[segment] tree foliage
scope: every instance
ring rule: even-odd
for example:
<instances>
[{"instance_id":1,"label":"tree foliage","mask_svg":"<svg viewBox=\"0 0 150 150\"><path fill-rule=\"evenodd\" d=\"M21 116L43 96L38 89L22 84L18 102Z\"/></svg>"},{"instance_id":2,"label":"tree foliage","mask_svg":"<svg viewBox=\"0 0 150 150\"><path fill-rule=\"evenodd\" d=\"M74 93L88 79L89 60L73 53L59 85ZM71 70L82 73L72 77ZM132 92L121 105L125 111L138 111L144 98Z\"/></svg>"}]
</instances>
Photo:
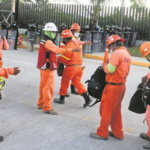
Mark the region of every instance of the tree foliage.
<instances>
[{"instance_id":1,"label":"tree foliage","mask_svg":"<svg viewBox=\"0 0 150 150\"><path fill-rule=\"evenodd\" d=\"M130 0L131 4L131 7L145 7L145 4L147 0Z\"/></svg>"},{"instance_id":2,"label":"tree foliage","mask_svg":"<svg viewBox=\"0 0 150 150\"><path fill-rule=\"evenodd\" d=\"M108 0L90 0L91 5L92 3L93 9L92 18L93 20L97 20L99 16L100 12L103 8L106 3L107 5Z\"/></svg>"}]
</instances>

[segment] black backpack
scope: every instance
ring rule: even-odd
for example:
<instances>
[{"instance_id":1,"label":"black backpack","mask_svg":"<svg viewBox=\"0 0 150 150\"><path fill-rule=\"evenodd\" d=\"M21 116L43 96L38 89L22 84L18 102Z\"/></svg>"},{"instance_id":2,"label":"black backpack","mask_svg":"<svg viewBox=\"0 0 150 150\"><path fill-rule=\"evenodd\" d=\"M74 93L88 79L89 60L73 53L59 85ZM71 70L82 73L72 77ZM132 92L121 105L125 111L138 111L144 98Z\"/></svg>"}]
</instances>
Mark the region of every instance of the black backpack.
<instances>
[{"instance_id":1,"label":"black backpack","mask_svg":"<svg viewBox=\"0 0 150 150\"><path fill-rule=\"evenodd\" d=\"M150 80L143 86L143 90L142 101L143 101L148 105L150 105Z\"/></svg>"},{"instance_id":2,"label":"black backpack","mask_svg":"<svg viewBox=\"0 0 150 150\"><path fill-rule=\"evenodd\" d=\"M85 83L88 83L87 87L87 91L89 94L91 96L97 99L96 100L91 106L88 107L91 107L97 103L101 101L102 94L105 86L106 85L106 81L105 80L106 74L102 68L103 67L99 66L91 77L91 79L86 81Z\"/></svg>"},{"instance_id":3,"label":"black backpack","mask_svg":"<svg viewBox=\"0 0 150 150\"><path fill-rule=\"evenodd\" d=\"M133 112L140 114L145 113L146 111L146 106L149 105L150 105L150 79L146 84L142 83L139 84L137 88L137 90L132 97L130 101L129 107L128 109Z\"/></svg>"}]
</instances>

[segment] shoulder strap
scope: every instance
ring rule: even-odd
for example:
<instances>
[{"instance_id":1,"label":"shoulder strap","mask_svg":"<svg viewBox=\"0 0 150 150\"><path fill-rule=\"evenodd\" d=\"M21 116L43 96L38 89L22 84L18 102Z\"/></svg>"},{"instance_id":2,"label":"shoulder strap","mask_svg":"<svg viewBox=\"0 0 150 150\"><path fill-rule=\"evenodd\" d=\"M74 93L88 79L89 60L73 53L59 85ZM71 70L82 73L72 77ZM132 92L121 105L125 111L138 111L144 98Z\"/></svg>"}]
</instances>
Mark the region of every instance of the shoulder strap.
<instances>
[{"instance_id":1,"label":"shoulder strap","mask_svg":"<svg viewBox=\"0 0 150 150\"><path fill-rule=\"evenodd\" d=\"M100 102L102 100L100 99L96 99L96 101L91 105L87 105L90 107L91 107Z\"/></svg>"}]
</instances>

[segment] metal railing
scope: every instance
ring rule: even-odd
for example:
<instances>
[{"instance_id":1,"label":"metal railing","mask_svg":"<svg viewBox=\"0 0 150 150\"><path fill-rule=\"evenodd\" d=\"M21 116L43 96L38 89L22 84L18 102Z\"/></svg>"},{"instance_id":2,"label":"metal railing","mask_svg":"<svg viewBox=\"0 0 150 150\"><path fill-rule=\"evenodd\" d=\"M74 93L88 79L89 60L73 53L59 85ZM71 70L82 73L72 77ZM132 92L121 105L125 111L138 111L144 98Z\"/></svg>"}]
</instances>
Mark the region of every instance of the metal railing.
<instances>
[{"instance_id":1,"label":"metal railing","mask_svg":"<svg viewBox=\"0 0 150 150\"><path fill-rule=\"evenodd\" d=\"M66 24L69 29L71 25L71 24L77 22L81 27L85 25L90 24L91 16L90 12L92 12L93 7L89 5L90 6L80 5L75 5L55 4L48 4L44 3L39 5L40 4L28 3L20 3L19 6L19 14L18 20L20 29L21 28L26 28L26 22L30 19L36 20L39 25L43 24L44 20L48 22L53 20L56 24L59 27L62 23ZM150 9L146 8L134 8L108 7L106 6L100 11L98 19L99 25L100 27L104 28L105 25L116 25L120 26L121 22L121 10L123 9L124 14L123 17L123 27L127 27L127 26L131 27L133 31L138 32L138 36L137 38L138 40L142 40L149 41L150 39ZM11 8L11 3L0 3L0 9L10 10ZM0 19L2 19L2 16L0 16Z\"/></svg>"}]
</instances>

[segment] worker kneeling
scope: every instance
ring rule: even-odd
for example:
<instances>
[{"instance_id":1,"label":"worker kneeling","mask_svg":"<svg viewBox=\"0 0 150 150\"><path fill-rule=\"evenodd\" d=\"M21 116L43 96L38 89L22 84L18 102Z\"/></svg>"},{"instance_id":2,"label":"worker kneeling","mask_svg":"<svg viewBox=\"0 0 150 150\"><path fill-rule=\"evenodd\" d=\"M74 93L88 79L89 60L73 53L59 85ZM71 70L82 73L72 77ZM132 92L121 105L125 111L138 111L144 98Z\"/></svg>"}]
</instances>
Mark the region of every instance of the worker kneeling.
<instances>
[{"instance_id":1,"label":"worker kneeling","mask_svg":"<svg viewBox=\"0 0 150 150\"><path fill-rule=\"evenodd\" d=\"M61 98L54 98L54 102L57 103L64 104L65 102L65 96L66 96L70 81L72 81L72 85L76 88L80 96L81 95L82 95L85 101L85 104L82 106L84 107L88 106L91 102L92 101L88 94L87 95L87 91L83 84L81 82L81 78L83 73L82 66L81 66L83 61L82 60L82 51L81 47L76 43L72 40L72 36L73 36L70 30L65 30L62 33L62 37L64 45L65 43L65 48L72 48L77 47L81 49L81 51L78 53L74 53L74 52L60 56L59 55L58 60L61 64L62 62L66 67L64 70L61 81L61 86L59 91L60 97Z\"/></svg>"}]
</instances>

